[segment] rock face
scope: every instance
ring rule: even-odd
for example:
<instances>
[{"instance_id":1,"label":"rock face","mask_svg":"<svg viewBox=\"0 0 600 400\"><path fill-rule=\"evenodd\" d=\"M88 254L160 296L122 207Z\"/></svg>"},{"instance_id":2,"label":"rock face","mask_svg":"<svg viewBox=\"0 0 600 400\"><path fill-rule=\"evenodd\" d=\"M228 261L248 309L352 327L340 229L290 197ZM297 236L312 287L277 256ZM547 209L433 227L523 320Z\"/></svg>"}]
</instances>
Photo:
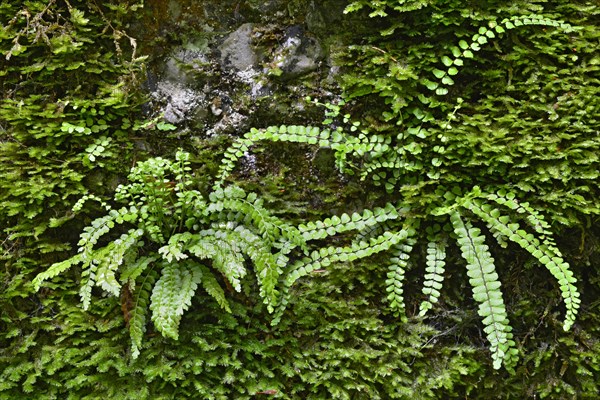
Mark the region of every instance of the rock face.
<instances>
[{"instance_id":1,"label":"rock face","mask_svg":"<svg viewBox=\"0 0 600 400\"><path fill-rule=\"evenodd\" d=\"M255 48L253 45L253 40L252 33L254 24L247 23L242 25L236 30L227 36L223 43L219 46L221 65L224 69L234 69L238 71L246 71L255 67L257 63L257 57Z\"/></svg>"},{"instance_id":2,"label":"rock face","mask_svg":"<svg viewBox=\"0 0 600 400\"><path fill-rule=\"evenodd\" d=\"M312 106L303 100L308 95L325 98L335 89L335 80L330 78L338 69L331 61L327 49L334 39L324 34L326 27L321 22L337 18L331 13L341 14L344 2L339 0L328 0L320 6L315 2L278 0L238 2L225 0L215 1L171 0L165 3L157 0L149 0L148 5L154 16L154 31L144 32L148 36L154 34L157 47L146 51L155 55L149 69L150 110L153 115L163 115L166 121L204 137L222 133L237 133L249 127L275 123L289 123L296 119L306 120L307 108Z\"/></svg>"},{"instance_id":3,"label":"rock face","mask_svg":"<svg viewBox=\"0 0 600 400\"><path fill-rule=\"evenodd\" d=\"M314 37L310 37L306 35L302 26L293 26L287 29L284 37L285 41L274 51L273 58L275 65L281 72L280 77L284 79L291 79L296 78L311 72L317 69L323 57L323 53L320 44Z\"/></svg>"}]
</instances>

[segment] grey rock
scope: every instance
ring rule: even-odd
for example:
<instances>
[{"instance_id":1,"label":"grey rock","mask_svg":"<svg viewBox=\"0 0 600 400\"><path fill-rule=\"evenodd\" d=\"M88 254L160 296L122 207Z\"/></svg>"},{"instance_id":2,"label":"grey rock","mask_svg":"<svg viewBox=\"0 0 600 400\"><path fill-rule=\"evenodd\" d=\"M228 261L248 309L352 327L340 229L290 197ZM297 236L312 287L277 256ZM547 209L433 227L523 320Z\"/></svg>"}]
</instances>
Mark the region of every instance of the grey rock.
<instances>
[{"instance_id":1,"label":"grey rock","mask_svg":"<svg viewBox=\"0 0 600 400\"><path fill-rule=\"evenodd\" d=\"M248 116L242 114L237 112L234 112L227 114L210 129L206 133L208 137L215 135L225 134L229 134L237 132L242 132L247 129L249 129L248 122Z\"/></svg>"},{"instance_id":2,"label":"grey rock","mask_svg":"<svg viewBox=\"0 0 600 400\"><path fill-rule=\"evenodd\" d=\"M317 69L323 57L323 52L320 45L316 39L306 35L303 29L299 26L294 26L287 29L284 43L275 51L274 58L274 64L280 71L280 79L292 79L304 75Z\"/></svg>"},{"instance_id":3,"label":"grey rock","mask_svg":"<svg viewBox=\"0 0 600 400\"><path fill-rule=\"evenodd\" d=\"M170 57L168 57L164 65L162 79L183 84L192 83L195 79L183 68L185 64L191 68L200 68L201 66L210 62L204 52L195 48L191 45L187 45L189 46L176 49Z\"/></svg>"},{"instance_id":4,"label":"grey rock","mask_svg":"<svg viewBox=\"0 0 600 400\"><path fill-rule=\"evenodd\" d=\"M166 103L163 109L165 120L170 123L176 124L186 120L188 116L193 115L196 109L204 97L203 93L193 90L179 83L167 81L162 81L158 83L158 89L152 95L157 102Z\"/></svg>"},{"instance_id":5,"label":"grey rock","mask_svg":"<svg viewBox=\"0 0 600 400\"><path fill-rule=\"evenodd\" d=\"M254 48L252 44L252 36L253 24L248 23L242 25L235 31L231 33L219 47L221 58L221 64L224 69L234 69L238 71L244 71L253 68L257 62L257 56Z\"/></svg>"}]
</instances>

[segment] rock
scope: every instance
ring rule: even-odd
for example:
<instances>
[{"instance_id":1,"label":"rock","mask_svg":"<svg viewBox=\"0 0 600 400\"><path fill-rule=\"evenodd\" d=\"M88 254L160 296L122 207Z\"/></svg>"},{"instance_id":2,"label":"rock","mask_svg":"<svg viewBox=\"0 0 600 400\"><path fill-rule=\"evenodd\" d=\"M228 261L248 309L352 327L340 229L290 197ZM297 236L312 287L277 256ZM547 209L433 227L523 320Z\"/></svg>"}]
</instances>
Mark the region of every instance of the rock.
<instances>
[{"instance_id":1,"label":"rock","mask_svg":"<svg viewBox=\"0 0 600 400\"><path fill-rule=\"evenodd\" d=\"M198 85L194 76L190 71L197 70L210 62L204 51L193 43L187 43L175 49L163 64L161 77L149 85L154 103L159 105L160 109L164 114L164 119L171 124L177 124L188 120L198 113L196 109L205 102L206 96L203 90L198 89Z\"/></svg>"},{"instance_id":2,"label":"rock","mask_svg":"<svg viewBox=\"0 0 600 400\"><path fill-rule=\"evenodd\" d=\"M220 120L211 128L206 131L206 135L210 137L214 135L229 134L237 133L242 132L250 128L248 124L248 116L242 114L234 111L228 114L227 114Z\"/></svg>"},{"instance_id":3,"label":"rock","mask_svg":"<svg viewBox=\"0 0 600 400\"><path fill-rule=\"evenodd\" d=\"M187 44L182 47L176 49L171 56L168 57L164 65L162 79L182 84L194 83L194 77L183 67L186 66L188 70L190 69L199 69L204 65L210 63L210 61L202 50L197 48L194 44Z\"/></svg>"},{"instance_id":4,"label":"rock","mask_svg":"<svg viewBox=\"0 0 600 400\"><path fill-rule=\"evenodd\" d=\"M156 103L161 105L162 112L164 113L164 119L171 124L177 124L184 121L194 114L197 108L203 101L205 97L204 93L190 88L180 83L167 80L161 80L158 83L155 91L151 94L153 99Z\"/></svg>"},{"instance_id":5,"label":"rock","mask_svg":"<svg viewBox=\"0 0 600 400\"><path fill-rule=\"evenodd\" d=\"M219 47L221 62L222 67L227 70L233 69L239 71L245 71L253 68L257 62L257 56L254 48L252 44L252 36L253 24L247 23L242 25L235 31L231 33Z\"/></svg>"},{"instance_id":6,"label":"rock","mask_svg":"<svg viewBox=\"0 0 600 400\"><path fill-rule=\"evenodd\" d=\"M323 57L323 52L317 40L306 35L302 26L293 26L288 28L284 37L284 43L274 51L274 60L273 65L277 68L275 75L279 75L279 79L289 80L304 75L317 69Z\"/></svg>"}]
</instances>

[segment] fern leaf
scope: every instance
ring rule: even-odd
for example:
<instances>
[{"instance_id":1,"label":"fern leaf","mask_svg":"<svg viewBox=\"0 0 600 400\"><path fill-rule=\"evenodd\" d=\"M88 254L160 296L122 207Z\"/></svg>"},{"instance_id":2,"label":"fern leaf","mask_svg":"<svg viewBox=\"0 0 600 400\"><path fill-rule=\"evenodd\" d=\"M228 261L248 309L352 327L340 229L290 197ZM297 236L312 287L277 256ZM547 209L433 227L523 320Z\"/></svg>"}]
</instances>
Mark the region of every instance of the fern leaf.
<instances>
[{"instance_id":1,"label":"fern leaf","mask_svg":"<svg viewBox=\"0 0 600 400\"><path fill-rule=\"evenodd\" d=\"M53 264L45 271L39 274L34 278L33 282L34 290L38 292L42 284L45 281L53 278L67 270L73 266L80 263L82 258L80 254L78 254L68 259L54 264Z\"/></svg>"},{"instance_id":2,"label":"fern leaf","mask_svg":"<svg viewBox=\"0 0 600 400\"><path fill-rule=\"evenodd\" d=\"M122 264L127 253L132 247L138 243L138 239L143 235L144 231L141 229L131 229L119 238L112 242L105 248L95 252L95 256L98 260L98 268L96 272L96 285L101 287L106 291L116 296L120 294L121 285L116 281L115 273Z\"/></svg>"},{"instance_id":3,"label":"fern leaf","mask_svg":"<svg viewBox=\"0 0 600 400\"><path fill-rule=\"evenodd\" d=\"M211 229L202 231L197 235L193 235L198 238L192 242L188 249L191 253L200 258L205 259L207 258L213 260L213 267L220 271L231 284L236 291L241 291L241 280L247 273L244 263L243 246L238 237L231 231L220 229L218 230Z\"/></svg>"},{"instance_id":4,"label":"fern leaf","mask_svg":"<svg viewBox=\"0 0 600 400\"><path fill-rule=\"evenodd\" d=\"M343 213L340 217L336 216L320 221L310 222L300 225L298 229L305 241L318 240L341 233L353 230L361 231L367 228L392 220L398 219L400 215L394 206L388 203L384 208L377 207L372 210L366 209L362 214L354 213L351 216Z\"/></svg>"},{"instance_id":5,"label":"fern leaf","mask_svg":"<svg viewBox=\"0 0 600 400\"><path fill-rule=\"evenodd\" d=\"M216 181L215 188L221 187L226 179L231 173L235 167L236 162L257 142L267 140L275 142L279 141L317 145L321 147L330 147L335 142L336 136L332 136L330 131L326 129L322 130L318 127L300 126L272 126L265 129L259 129L253 128L242 137L232 144L226 151L223 158Z\"/></svg>"},{"instance_id":6,"label":"fern leaf","mask_svg":"<svg viewBox=\"0 0 600 400\"><path fill-rule=\"evenodd\" d=\"M157 274L153 269L150 269L139 286L134 293L135 301L132 308L129 323L129 330L131 342L132 358L135 359L139 356L144 335L146 331L146 317L150 300L150 296Z\"/></svg>"},{"instance_id":7,"label":"fern leaf","mask_svg":"<svg viewBox=\"0 0 600 400\"><path fill-rule=\"evenodd\" d=\"M190 262L183 262L176 264L168 263L163 268L159 279L156 283L152 292L150 308L152 312L152 320L156 328L165 336L178 340L178 330L180 321L184 311L188 309L191 304L191 300L197 288L197 284L201 282L202 278L202 273L198 266Z\"/></svg>"},{"instance_id":8,"label":"fern leaf","mask_svg":"<svg viewBox=\"0 0 600 400\"><path fill-rule=\"evenodd\" d=\"M253 263L256 276L259 288L259 294L267 306L271 313L274 305L277 301L278 292L276 288L279 278L282 273L281 262L278 262L279 255L271 253L271 248L256 234L242 226L237 226L234 232L239 242L243 249L243 252L249 256Z\"/></svg>"},{"instance_id":9,"label":"fern leaf","mask_svg":"<svg viewBox=\"0 0 600 400\"><path fill-rule=\"evenodd\" d=\"M95 283L96 275L96 270L98 269L98 265L99 261L94 259L89 262L84 264L85 269L82 272L82 284L79 292L82 304L84 310L88 310L91 303L91 292L93 287Z\"/></svg>"},{"instance_id":10,"label":"fern leaf","mask_svg":"<svg viewBox=\"0 0 600 400\"><path fill-rule=\"evenodd\" d=\"M404 298L403 297L403 282L406 270L409 264L410 255L409 255L416 241L414 237L408 237L400 244L394 244L392 252L393 256L390 260L390 264L388 268L387 278L385 282L386 285L387 299L390 303L390 306L403 321L406 321Z\"/></svg>"},{"instance_id":11,"label":"fern leaf","mask_svg":"<svg viewBox=\"0 0 600 400\"><path fill-rule=\"evenodd\" d=\"M211 201L205 211L207 215L212 214L217 217L224 210L232 211L238 215L244 216L244 220L238 222L254 226L258 232L262 236L271 243L275 242L281 235L291 235L290 240L302 242L300 234L292 227L275 217L270 215L268 211L262 205L260 200L252 192L248 195L240 188L234 186L230 186L224 189L218 189L212 192L209 197ZM285 230L280 229L286 226Z\"/></svg>"},{"instance_id":12,"label":"fern leaf","mask_svg":"<svg viewBox=\"0 0 600 400\"><path fill-rule=\"evenodd\" d=\"M493 258L484 242L485 238L478 229L473 227L470 223L464 224L459 213L454 211L450 217L462 255L467 263L467 273L472 289L474 300L479 303L478 313L483 318L484 330L490 345L494 368L498 370L505 361L513 356L514 352L511 352L509 339L510 327L500 287L501 285L496 272Z\"/></svg>"},{"instance_id":13,"label":"fern leaf","mask_svg":"<svg viewBox=\"0 0 600 400\"><path fill-rule=\"evenodd\" d=\"M173 262L173 260L179 261L187 258L188 257L182 250L185 245L192 239L193 235L189 232L184 232L186 233L175 234L170 237L168 242L164 247L159 248L158 252L168 263Z\"/></svg>"},{"instance_id":14,"label":"fern leaf","mask_svg":"<svg viewBox=\"0 0 600 400\"><path fill-rule=\"evenodd\" d=\"M131 263L124 266L121 270L120 276L120 280L122 284L126 284L128 281L132 286L135 281L146 269L150 264L157 261L160 258L156 256L145 256L137 259Z\"/></svg>"},{"instance_id":15,"label":"fern leaf","mask_svg":"<svg viewBox=\"0 0 600 400\"><path fill-rule=\"evenodd\" d=\"M89 309L91 298L91 291L96 282L96 272L103 262L107 262L109 254L109 246L95 251L94 247L97 243L100 237L107 233L114 227L115 223L120 224L124 222L123 215L129 212L125 209L117 211L111 209L107 215L96 219L92 221L91 226L86 227L80 236L79 247L80 258L82 263L82 277L83 283L80 289L80 296L85 310ZM109 290L117 295L119 294L119 290L114 291L110 287Z\"/></svg>"},{"instance_id":16,"label":"fern leaf","mask_svg":"<svg viewBox=\"0 0 600 400\"><path fill-rule=\"evenodd\" d=\"M435 233L431 232L428 236L429 243L428 243L426 260L426 273L422 291L424 295L428 296L427 300L423 301L420 306L419 316L424 316L428 310L432 308L434 304L438 302L444 278L445 266L446 248L447 242L440 232Z\"/></svg>"},{"instance_id":17,"label":"fern leaf","mask_svg":"<svg viewBox=\"0 0 600 400\"><path fill-rule=\"evenodd\" d=\"M228 302L225 296L225 293L212 273L208 268L200 264L196 267L201 271L202 275L201 282L202 286L208 294L216 300L220 307L229 313L232 313Z\"/></svg>"},{"instance_id":18,"label":"fern leaf","mask_svg":"<svg viewBox=\"0 0 600 400\"><path fill-rule=\"evenodd\" d=\"M521 229L519 224L511 221L510 217L501 215L499 210L495 209L490 212L479 199L470 200L466 199L463 203L464 207L468 209L497 231L526 250L531 254L550 271L559 284L561 292L567 310L563 327L564 330L569 330L575 320L580 304L580 295L575 285L576 279L570 269L569 264L565 262L560 251L549 238L546 233L541 241L532 234Z\"/></svg>"},{"instance_id":19,"label":"fern leaf","mask_svg":"<svg viewBox=\"0 0 600 400\"><path fill-rule=\"evenodd\" d=\"M290 289L297 280L309 274L318 269L324 268L336 262L349 262L368 257L381 252L389 250L391 247L406 239L410 236L414 235L414 228L405 225L405 229L398 232L385 232L381 235L368 241L357 242L345 247L337 247L333 246L322 248L318 251L313 251L309 256L295 262L289 269L286 275L281 292L280 301L276 310L272 321L272 325L278 324L289 301Z\"/></svg>"},{"instance_id":20,"label":"fern leaf","mask_svg":"<svg viewBox=\"0 0 600 400\"><path fill-rule=\"evenodd\" d=\"M499 190L497 194L493 193L487 194L486 198L497 203L498 204L509 208L519 214L523 215L527 223L540 235L540 239L546 238L551 241L553 235L551 231L551 227L545 220L543 216L526 202L521 202L517 200L515 194L511 192L507 192L503 190Z\"/></svg>"},{"instance_id":21,"label":"fern leaf","mask_svg":"<svg viewBox=\"0 0 600 400\"><path fill-rule=\"evenodd\" d=\"M117 246L115 242L111 242L110 244L103 248L95 251L94 255L96 258L94 261L94 279L90 279L86 282L86 286L90 286L89 291L91 294L91 286L99 286L107 292L115 296L118 296L120 292L121 286L116 279L115 272L119 265L119 264L113 262L113 255ZM90 299L86 298L84 301L84 308L87 309ZM86 294L88 291L86 288Z\"/></svg>"}]
</instances>

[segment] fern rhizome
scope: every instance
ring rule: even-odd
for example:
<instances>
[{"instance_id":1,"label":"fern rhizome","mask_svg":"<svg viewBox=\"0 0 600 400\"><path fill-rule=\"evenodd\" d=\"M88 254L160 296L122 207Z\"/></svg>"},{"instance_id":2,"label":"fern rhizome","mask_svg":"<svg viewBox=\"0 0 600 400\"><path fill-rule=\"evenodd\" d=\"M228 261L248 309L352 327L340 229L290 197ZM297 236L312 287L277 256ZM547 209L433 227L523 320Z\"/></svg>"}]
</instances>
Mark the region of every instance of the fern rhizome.
<instances>
[{"instance_id":1,"label":"fern rhizome","mask_svg":"<svg viewBox=\"0 0 600 400\"><path fill-rule=\"evenodd\" d=\"M424 246L427 254L422 292L424 296L419 313L422 317L437 304L444 281L447 247L455 242L464 261L469 282L490 348L494 368L513 368L517 354L495 262L480 226L484 226L503 248L511 241L530 253L558 282L566 310L564 329L569 330L575 320L580 302L573 274L555 242L549 224L537 210L506 187L461 187L444 181L437 168L444 163L444 135L430 136L423 124L435 125L438 132L451 131L450 120L460 105L460 100L448 120L437 120L428 112L414 112L415 124L404 129L395 138L369 132L345 115L341 123L350 129L327 128L338 116L342 104L328 106L328 118L323 127L285 126L252 129L226 149L215 185L207 196L195 188L188 153L179 152L174 162L157 157L140 163L131 170L128 184L119 186L114 200L124 207L116 209L101 201L108 214L94 220L80 236L78 255L55 264L34 279L35 288L74 265L81 264L83 279L80 293L84 307L89 307L94 285L116 296L125 292L133 298L128 318L133 357L137 357L142 347L148 311L156 328L165 336L177 339L179 323L198 287L203 288L226 311L230 311L225 290L242 291L244 279L253 274L262 299L273 316L273 325L280 321L293 294L292 287L298 280L334 263L348 263L378 254L388 255L384 290L389 306L400 318L405 319L404 286L405 274L413 259L414 248ZM257 196L227 182L240 159L260 141L303 143L333 150L339 171L353 173L355 160L363 179L370 178L392 195L405 184L417 188L424 178L438 185L434 196L429 196L425 202L412 202L407 198L359 213L346 213L296 226L272 214ZM419 80L433 95L420 99L426 107L435 108L434 96L444 96L463 62L495 35L524 24L550 25L570 29L568 25L536 16L507 20L479 30L470 43L463 40L452 50L454 58L444 57L439 61L446 69L432 68L431 76ZM414 156L422 152L411 138L438 140L427 171ZM339 237L341 245L323 245L324 240ZM113 231L125 232L110 240L102 239ZM93 195L79 201L76 210Z\"/></svg>"}]
</instances>

